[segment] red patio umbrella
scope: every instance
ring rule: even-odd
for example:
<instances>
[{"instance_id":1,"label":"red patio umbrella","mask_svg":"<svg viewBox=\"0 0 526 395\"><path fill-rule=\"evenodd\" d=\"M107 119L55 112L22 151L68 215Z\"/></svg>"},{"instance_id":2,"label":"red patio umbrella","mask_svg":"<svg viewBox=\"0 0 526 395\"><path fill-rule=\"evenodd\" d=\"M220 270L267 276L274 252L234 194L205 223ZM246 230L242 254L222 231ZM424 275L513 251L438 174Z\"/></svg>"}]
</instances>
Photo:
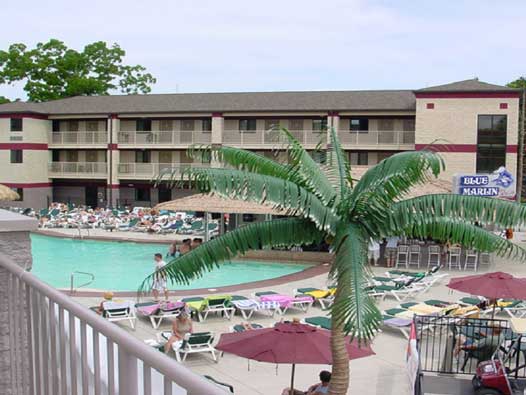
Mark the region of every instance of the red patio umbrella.
<instances>
[{"instance_id":1,"label":"red patio umbrella","mask_svg":"<svg viewBox=\"0 0 526 395\"><path fill-rule=\"evenodd\" d=\"M490 299L499 299L501 298L526 300L526 278L517 278L508 273L500 272L492 272L483 274L452 278L447 287L460 291L476 295L483 296Z\"/></svg>"},{"instance_id":2,"label":"red patio umbrella","mask_svg":"<svg viewBox=\"0 0 526 395\"><path fill-rule=\"evenodd\" d=\"M244 332L222 334L216 349L256 361L274 363L292 363L291 389L294 387L294 380L295 364L332 364L332 357L330 349L330 331L323 329L319 329L313 326L295 322L291 323L279 323L271 328L248 330ZM375 354L369 346L363 346L359 347L356 341L349 342L345 345L350 359L357 359Z\"/></svg>"}]
</instances>

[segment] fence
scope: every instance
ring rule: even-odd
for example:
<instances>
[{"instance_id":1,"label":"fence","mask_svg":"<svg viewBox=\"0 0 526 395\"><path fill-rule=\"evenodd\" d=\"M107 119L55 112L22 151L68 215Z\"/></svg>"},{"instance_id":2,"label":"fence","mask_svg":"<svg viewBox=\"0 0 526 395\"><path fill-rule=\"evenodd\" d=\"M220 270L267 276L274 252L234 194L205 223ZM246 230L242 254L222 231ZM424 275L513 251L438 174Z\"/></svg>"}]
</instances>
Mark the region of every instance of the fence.
<instances>
[{"instance_id":1,"label":"fence","mask_svg":"<svg viewBox=\"0 0 526 395\"><path fill-rule=\"evenodd\" d=\"M524 366L519 366L520 360L524 361L526 348L526 339L513 343L518 337L511 331L509 321L498 319L472 318L465 318L446 316L416 316L415 321L420 359L421 372L428 372L448 374L474 374L479 362L491 360L497 349L501 356L506 355L511 356L505 360L505 365L508 369L513 370L517 377L526 377L526 370Z\"/></svg>"},{"instance_id":2,"label":"fence","mask_svg":"<svg viewBox=\"0 0 526 395\"><path fill-rule=\"evenodd\" d=\"M3 339L2 344L8 345L11 371L12 394L95 394L148 395L152 394L225 395L224 390L202 377L195 374L158 351L149 347L114 324L108 322L98 315L38 279L15 264L7 257L0 255L0 278L5 286L3 303L7 305L6 321L8 340Z\"/></svg>"}]
</instances>

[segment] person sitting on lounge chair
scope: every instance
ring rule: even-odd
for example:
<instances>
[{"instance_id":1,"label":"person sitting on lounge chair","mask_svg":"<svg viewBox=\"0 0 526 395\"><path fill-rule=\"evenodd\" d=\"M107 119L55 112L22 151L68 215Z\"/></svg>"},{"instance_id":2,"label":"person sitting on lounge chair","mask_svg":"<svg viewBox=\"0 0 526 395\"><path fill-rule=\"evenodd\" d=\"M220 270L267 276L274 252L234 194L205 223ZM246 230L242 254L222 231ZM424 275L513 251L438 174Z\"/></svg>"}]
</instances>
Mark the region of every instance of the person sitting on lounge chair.
<instances>
[{"instance_id":1,"label":"person sitting on lounge chair","mask_svg":"<svg viewBox=\"0 0 526 395\"><path fill-rule=\"evenodd\" d=\"M164 346L164 350L167 355L174 344L178 347L182 345L184 338L187 333L193 333L193 326L192 321L186 312L183 310L173 322L172 327L172 335Z\"/></svg>"},{"instance_id":2,"label":"person sitting on lounge chair","mask_svg":"<svg viewBox=\"0 0 526 395\"><path fill-rule=\"evenodd\" d=\"M105 291L103 295L104 300L102 301L101 302L97 311L98 314L102 315L104 310L103 305L104 303L112 300L114 295L113 292L109 291Z\"/></svg>"},{"instance_id":3,"label":"person sitting on lounge chair","mask_svg":"<svg viewBox=\"0 0 526 395\"><path fill-rule=\"evenodd\" d=\"M331 377L331 373L327 371L320 371L319 377L321 382L313 385L306 391L293 390L291 394L298 395L321 395L328 394L329 384ZM285 388L282 393L282 395L288 395L291 393L290 388Z\"/></svg>"}]
</instances>

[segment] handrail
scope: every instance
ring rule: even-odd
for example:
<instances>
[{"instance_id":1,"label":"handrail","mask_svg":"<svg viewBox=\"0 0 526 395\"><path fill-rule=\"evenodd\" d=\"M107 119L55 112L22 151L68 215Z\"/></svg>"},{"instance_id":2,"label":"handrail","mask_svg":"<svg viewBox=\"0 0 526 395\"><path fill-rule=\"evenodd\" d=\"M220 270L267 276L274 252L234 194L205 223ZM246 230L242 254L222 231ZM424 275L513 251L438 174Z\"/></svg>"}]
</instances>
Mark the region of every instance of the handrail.
<instances>
[{"instance_id":1,"label":"handrail","mask_svg":"<svg viewBox=\"0 0 526 395\"><path fill-rule=\"evenodd\" d=\"M6 269L27 285L38 291L47 298L80 319L134 357L145 362L149 366L168 378L178 385L186 389L191 389L191 394L225 395L226 392L181 364L176 363L169 357L148 346L119 327L109 322L94 312L88 309L56 289L38 279L36 276L15 264L13 260L0 252L0 266Z\"/></svg>"},{"instance_id":2,"label":"handrail","mask_svg":"<svg viewBox=\"0 0 526 395\"><path fill-rule=\"evenodd\" d=\"M70 276L71 281L71 285L70 289L71 295L76 290L83 287L90 285L95 280L95 276L93 273L78 271L73 271ZM90 276L91 278L87 283L79 285L78 287L74 289L74 280L75 274L81 274Z\"/></svg>"}]
</instances>

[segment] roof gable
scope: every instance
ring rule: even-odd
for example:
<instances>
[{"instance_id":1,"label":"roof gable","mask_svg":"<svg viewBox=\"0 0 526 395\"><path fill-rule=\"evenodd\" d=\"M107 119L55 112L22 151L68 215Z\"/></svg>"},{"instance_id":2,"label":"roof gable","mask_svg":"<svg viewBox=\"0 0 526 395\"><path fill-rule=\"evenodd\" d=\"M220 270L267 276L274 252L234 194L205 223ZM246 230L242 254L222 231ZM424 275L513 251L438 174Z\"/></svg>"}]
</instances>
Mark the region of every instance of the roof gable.
<instances>
[{"instance_id":1,"label":"roof gable","mask_svg":"<svg viewBox=\"0 0 526 395\"><path fill-rule=\"evenodd\" d=\"M510 92L508 93L518 92L518 89L511 88L504 86L492 84L481 81L477 79L469 79L467 80L459 81L451 83L429 87L421 89L415 91L416 93L447 92L474 92L472 93L479 92L483 93L486 92L488 93L493 92Z\"/></svg>"}]
</instances>

